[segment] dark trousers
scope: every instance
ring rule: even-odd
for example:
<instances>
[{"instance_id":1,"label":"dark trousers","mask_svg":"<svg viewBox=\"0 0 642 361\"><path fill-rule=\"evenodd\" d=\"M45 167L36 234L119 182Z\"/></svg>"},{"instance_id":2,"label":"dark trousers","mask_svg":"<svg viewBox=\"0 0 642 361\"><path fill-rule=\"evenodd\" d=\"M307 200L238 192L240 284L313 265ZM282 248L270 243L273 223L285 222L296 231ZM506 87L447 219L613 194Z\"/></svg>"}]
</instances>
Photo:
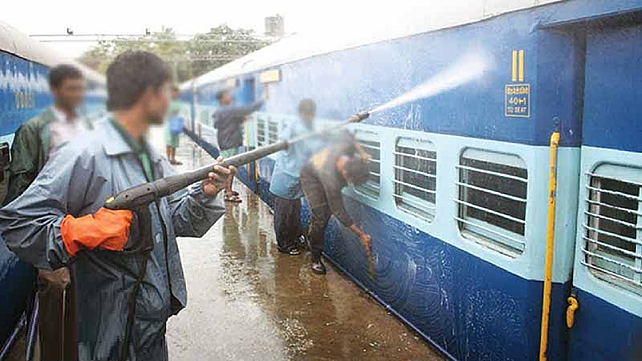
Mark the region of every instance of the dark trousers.
<instances>
[{"instance_id":1,"label":"dark trousers","mask_svg":"<svg viewBox=\"0 0 642 361\"><path fill-rule=\"evenodd\" d=\"M301 184L305 195L310 205L311 213L308 229L308 235L311 253L315 256L320 256L324 247L325 229L329 221L332 214L323 185L316 177L309 176L307 172L301 171Z\"/></svg>"},{"instance_id":2,"label":"dark trousers","mask_svg":"<svg viewBox=\"0 0 642 361\"><path fill-rule=\"evenodd\" d=\"M71 271L71 282L64 292L61 286L61 281L56 280L57 275L51 274L49 281L40 275L38 279L39 314L38 329L39 337L40 359L42 361L62 360L67 361L77 360L78 345L77 342L77 329L76 304L75 286L73 283L73 271Z\"/></svg>"},{"instance_id":3,"label":"dark trousers","mask_svg":"<svg viewBox=\"0 0 642 361\"><path fill-rule=\"evenodd\" d=\"M295 245L297 240L301 233L301 225L300 221L301 213L301 203L300 199L288 199L274 196L274 228L277 240L278 247L282 250L287 250Z\"/></svg>"},{"instance_id":4,"label":"dark trousers","mask_svg":"<svg viewBox=\"0 0 642 361\"><path fill-rule=\"evenodd\" d=\"M320 256L323 251L324 247L325 230L331 216L331 213L329 207L325 207L321 208L314 208L310 211L312 212L308 233L308 237L310 242L311 252L314 256Z\"/></svg>"}]
</instances>

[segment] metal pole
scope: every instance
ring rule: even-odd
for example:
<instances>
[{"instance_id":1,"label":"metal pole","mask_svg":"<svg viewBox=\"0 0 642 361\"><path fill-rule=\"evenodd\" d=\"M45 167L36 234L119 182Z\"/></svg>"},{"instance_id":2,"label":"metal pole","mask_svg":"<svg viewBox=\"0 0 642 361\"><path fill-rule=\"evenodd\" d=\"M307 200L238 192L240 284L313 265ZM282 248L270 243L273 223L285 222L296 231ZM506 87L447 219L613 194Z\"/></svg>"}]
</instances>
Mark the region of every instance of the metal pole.
<instances>
[{"instance_id":1,"label":"metal pole","mask_svg":"<svg viewBox=\"0 0 642 361\"><path fill-rule=\"evenodd\" d=\"M543 361L547 360L548 332L551 299L553 259L554 253L554 239L556 211L556 194L557 184L556 180L557 174L557 155L560 137L560 132L556 131L552 133L550 140L550 158L549 181L548 215L547 224L546 254L542 311L541 324L541 334L539 360Z\"/></svg>"},{"instance_id":2,"label":"metal pole","mask_svg":"<svg viewBox=\"0 0 642 361\"><path fill-rule=\"evenodd\" d=\"M26 360L31 361L34 359L34 355L36 347L38 344L38 334L39 312L39 295L36 291L34 298L30 321L28 325L26 336Z\"/></svg>"},{"instance_id":3,"label":"metal pole","mask_svg":"<svg viewBox=\"0 0 642 361\"><path fill-rule=\"evenodd\" d=\"M19 337L20 333L25 326L27 322L27 312L25 311L22 315L19 321L12 332L9 337L5 342L0 351L0 360L4 360L9 354L15 342Z\"/></svg>"}]
</instances>

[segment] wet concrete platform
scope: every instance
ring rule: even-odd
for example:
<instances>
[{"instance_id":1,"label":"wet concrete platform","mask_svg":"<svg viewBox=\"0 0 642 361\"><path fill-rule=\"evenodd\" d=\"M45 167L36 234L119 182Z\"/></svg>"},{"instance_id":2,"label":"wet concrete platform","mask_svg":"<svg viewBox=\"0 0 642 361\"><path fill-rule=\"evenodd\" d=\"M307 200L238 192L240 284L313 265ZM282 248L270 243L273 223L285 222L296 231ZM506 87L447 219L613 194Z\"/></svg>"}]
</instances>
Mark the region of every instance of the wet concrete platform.
<instances>
[{"instance_id":1,"label":"wet concrete platform","mask_svg":"<svg viewBox=\"0 0 642 361\"><path fill-rule=\"evenodd\" d=\"M319 277L309 271L307 255L294 256L282 255L276 250L271 211L259 198L237 182L236 187L244 202L238 205L227 205L227 213L202 239L182 238L178 240L187 282L188 302L186 309L169 321L167 336L171 360L444 360L442 356L344 276L328 265L328 275ZM184 137L177 158L185 164L178 169L185 170L214 161Z\"/></svg>"}]
</instances>

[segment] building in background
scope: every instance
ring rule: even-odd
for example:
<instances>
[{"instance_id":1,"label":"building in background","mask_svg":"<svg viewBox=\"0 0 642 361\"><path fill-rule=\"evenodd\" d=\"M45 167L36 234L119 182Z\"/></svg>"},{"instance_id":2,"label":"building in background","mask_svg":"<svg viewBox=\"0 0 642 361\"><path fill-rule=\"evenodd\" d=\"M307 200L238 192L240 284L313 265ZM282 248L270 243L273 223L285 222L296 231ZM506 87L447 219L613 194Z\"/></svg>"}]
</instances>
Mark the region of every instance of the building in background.
<instances>
[{"instance_id":1,"label":"building in background","mask_svg":"<svg viewBox=\"0 0 642 361\"><path fill-rule=\"evenodd\" d=\"M284 36L285 33L284 28L284 17L278 14L274 16L270 16L265 18L265 35L267 36L280 38Z\"/></svg>"}]
</instances>

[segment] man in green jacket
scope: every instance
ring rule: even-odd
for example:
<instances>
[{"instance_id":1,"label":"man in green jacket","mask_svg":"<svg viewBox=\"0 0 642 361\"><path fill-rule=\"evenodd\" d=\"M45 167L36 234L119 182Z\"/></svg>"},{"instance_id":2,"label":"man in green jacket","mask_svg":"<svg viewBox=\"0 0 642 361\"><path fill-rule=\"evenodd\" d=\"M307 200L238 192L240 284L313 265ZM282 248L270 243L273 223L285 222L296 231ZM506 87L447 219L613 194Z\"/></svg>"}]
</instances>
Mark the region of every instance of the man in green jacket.
<instances>
[{"instance_id":1,"label":"man in green jacket","mask_svg":"<svg viewBox=\"0 0 642 361\"><path fill-rule=\"evenodd\" d=\"M54 104L35 117L27 121L16 131L11 151L12 158L9 171L9 182L7 194L3 204L8 204L23 193L34 180L58 148L87 130L91 125L78 114L77 108L83 100L85 88L85 81L81 72L75 66L63 64L52 68L49 75L49 85L54 98ZM64 267L54 271L43 269L38 269L39 322L38 320L40 353L42 360L77 360L77 337L75 291L71 286L72 278L68 269Z\"/></svg>"}]
</instances>

